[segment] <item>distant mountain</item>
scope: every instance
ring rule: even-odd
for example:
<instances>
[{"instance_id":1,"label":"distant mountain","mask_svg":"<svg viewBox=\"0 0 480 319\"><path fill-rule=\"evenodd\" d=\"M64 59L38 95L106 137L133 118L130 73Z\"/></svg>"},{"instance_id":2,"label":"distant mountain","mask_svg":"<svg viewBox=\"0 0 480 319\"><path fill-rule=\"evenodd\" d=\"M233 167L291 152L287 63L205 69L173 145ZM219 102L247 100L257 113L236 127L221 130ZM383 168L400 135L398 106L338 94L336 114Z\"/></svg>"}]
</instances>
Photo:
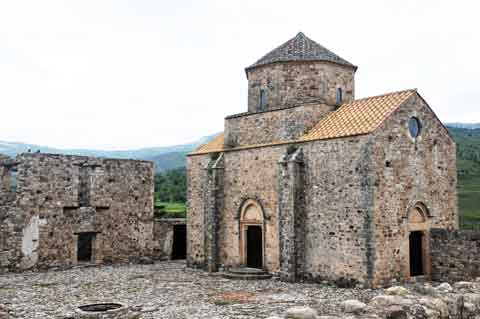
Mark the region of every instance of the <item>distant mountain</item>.
<instances>
[{"instance_id":1,"label":"distant mountain","mask_svg":"<svg viewBox=\"0 0 480 319\"><path fill-rule=\"evenodd\" d=\"M14 158L18 154L30 151L33 152L39 151L43 153L91 156L112 158L127 159L149 160L155 162L156 171L160 172L173 169L180 167L184 167L186 163L185 155L197 148L212 138L219 133L204 137L192 143L171 146L147 148L129 150L115 151L80 149L61 149L32 144L9 142L0 141L0 154L4 154Z\"/></svg>"},{"instance_id":2,"label":"distant mountain","mask_svg":"<svg viewBox=\"0 0 480 319\"><path fill-rule=\"evenodd\" d=\"M190 151L182 152L171 152L158 155L148 160L154 161L156 170L158 172L162 172L167 171L178 168L185 167L186 165L186 154L193 150L192 148Z\"/></svg>"},{"instance_id":3,"label":"distant mountain","mask_svg":"<svg viewBox=\"0 0 480 319\"><path fill-rule=\"evenodd\" d=\"M13 157L20 153L30 150L34 152L38 150L43 153L78 155L104 157L112 158L129 159L149 160L154 162L157 173L166 171L186 166L186 155L218 134L216 133L202 138L192 143L170 146L147 148L117 151L113 151L82 149L61 149L31 144L22 143L4 142L0 141L0 153ZM478 137L480 130L480 123L446 123L457 142L457 150L459 153L459 172L472 171L471 165L477 169L478 164L472 164L471 160L479 158L480 139Z\"/></svg>"},{"instance_id":4,"label":"distant mountain","mask_svg":"<svg viewBox=\"0 0 480 319\"><path fill-rule=\"evenodd\" d=\"M480 123L446 123L445 125L449 127L457 128L470 129L476 129L480 128Z\"/></svg>"}]
</instances>

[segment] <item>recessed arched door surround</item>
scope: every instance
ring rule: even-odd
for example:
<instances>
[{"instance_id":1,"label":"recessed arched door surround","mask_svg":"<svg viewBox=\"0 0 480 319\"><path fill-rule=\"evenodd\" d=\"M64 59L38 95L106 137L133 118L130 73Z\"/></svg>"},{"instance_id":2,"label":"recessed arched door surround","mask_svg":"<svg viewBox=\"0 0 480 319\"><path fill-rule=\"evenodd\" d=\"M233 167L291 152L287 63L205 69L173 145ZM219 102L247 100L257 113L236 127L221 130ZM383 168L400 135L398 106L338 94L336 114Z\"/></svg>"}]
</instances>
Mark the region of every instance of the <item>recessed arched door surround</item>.
<instances>
[{"instance_id":1,"label":"recessed arched door surround","mask_svg":"<svg viewBox=\"0 0 480 319\"><path fill-rule=\"evenodd\" d=\"M408 264L409 262L408 271L409 277L428 275L430 273L429 238L429 228L427 217L428 219L428 211L425 205L421 203L417 203L410 209L408 217Z\"/></svg>"},{"instance_id":2,"label":"recessed arched door surround","mask_svg":"<svg viewBox=\"0 0 480 319\"><path fill-rule=\"evenodd\" d=\"M240 263L247 267L263 269L264 265L264 213L261 205L256 201L252 199L248 199L242 205L240 211L240 233L239 231L240 239Z\"/></svg>"}]
</instances>

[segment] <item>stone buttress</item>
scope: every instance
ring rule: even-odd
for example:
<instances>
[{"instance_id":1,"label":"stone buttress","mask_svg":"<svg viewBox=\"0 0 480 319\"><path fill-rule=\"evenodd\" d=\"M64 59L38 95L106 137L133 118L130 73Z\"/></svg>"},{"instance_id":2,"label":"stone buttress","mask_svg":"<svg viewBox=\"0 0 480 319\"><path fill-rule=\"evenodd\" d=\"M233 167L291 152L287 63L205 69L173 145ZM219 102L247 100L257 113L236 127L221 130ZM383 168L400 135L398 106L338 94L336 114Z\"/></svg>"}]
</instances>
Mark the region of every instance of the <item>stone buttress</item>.
<instances>
[{"instance_id":1,"label":"stone buttress","mask_svg":"<svg viewBox=\"0 0 480 319\"><path fill-rule=\"evenodd\" d=\"M300 271L299 267L303 264L302 257L304 250L304 241L303 237L304 232L300 229L304 226L303 220L304 200L304 170L303 153L301 147L291 153L287 149L287 153L280 158L279 165L278 217L279 223L280 257L280 276L282 280L289 281L296 281Z\"/></svg>"},{"instance_id":2,"label":"stone buttress","mask_svg":"<svg viewBox=\"0 0 480 319\"><path fill-rule=\"evenodd\" d=\"M218 157L213 157L208 164L206 168L207 172L207 176L206 185L204 193L204 198L205 226L204 224L205 251L206 267L209 272L214 272L218 271L218 251L219 247L218 242L218 234L220 213L223 201L223 185L224 163L224 157L222 152Z\"/></svg>"}]
</instances>

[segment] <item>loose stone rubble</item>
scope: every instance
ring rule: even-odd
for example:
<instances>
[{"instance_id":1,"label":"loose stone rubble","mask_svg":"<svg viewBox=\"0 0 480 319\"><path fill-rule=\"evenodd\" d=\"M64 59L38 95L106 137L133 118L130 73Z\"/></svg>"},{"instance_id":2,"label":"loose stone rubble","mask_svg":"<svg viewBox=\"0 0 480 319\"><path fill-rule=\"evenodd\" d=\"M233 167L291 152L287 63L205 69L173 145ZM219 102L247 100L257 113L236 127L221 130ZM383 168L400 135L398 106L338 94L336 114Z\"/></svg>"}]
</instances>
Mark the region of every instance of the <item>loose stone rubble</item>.
<instances>
[{"instance_id":1,"label":"loose stone rubble","mask_svg":"<svg viewBox=\"0 0 480 319\"><path fill-rule=\"evenodd\" d=\"M445 318L480 319L480 280L469 282L460 282L450 285L451 289L446 289L447 284L416 283L405 286L407 293L387 294L387 289L338 288L327 284L286 283L275 279L256 281L229 280L220 276L186 268L184 262L160 262L152 265L133 265L90 267L40 273L30 272L0 276L0 319L22 318L26 319L41 318L65 319L73 317L77 306L102 302L116 302L124 304L144 319L159 318L203 318L207 319L234 318L304 318L333 319L337 318L364 319L388 318L393 319L441 319ZM397 287L397 291L405 291Z\"/></svg>"}]
</instances>

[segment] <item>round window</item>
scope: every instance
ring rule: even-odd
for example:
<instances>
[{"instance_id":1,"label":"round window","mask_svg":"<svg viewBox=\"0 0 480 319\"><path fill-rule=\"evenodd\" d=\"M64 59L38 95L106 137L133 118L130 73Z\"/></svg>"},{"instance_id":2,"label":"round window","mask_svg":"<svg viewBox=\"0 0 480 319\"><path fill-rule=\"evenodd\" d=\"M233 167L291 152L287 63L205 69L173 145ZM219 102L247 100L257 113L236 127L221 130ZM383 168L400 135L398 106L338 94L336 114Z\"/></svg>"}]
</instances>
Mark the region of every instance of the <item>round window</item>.
<instances>
[{"instance_id":1,"label":"round window","mask_svg":"<svg viewBox=\"0 0 480 319\"><path fill-rule=\"evenodd\" d=\"M411 119L410 117L409 123L408 123L410 135L414 138L418 137L420 135L421 129L421 123L418 118L414 117L412 117Z\"/></svg>"}]
</instances>

